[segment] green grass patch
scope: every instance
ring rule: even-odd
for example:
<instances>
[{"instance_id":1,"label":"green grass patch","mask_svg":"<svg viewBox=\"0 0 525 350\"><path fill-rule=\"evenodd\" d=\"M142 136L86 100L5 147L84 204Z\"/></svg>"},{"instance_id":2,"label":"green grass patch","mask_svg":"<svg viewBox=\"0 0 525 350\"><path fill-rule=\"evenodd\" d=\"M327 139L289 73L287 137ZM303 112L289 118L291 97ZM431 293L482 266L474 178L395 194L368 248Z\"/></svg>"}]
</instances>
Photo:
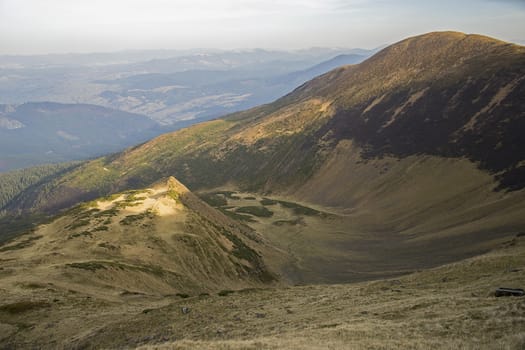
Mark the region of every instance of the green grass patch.
<instances>
[{"instance_id":1,"label":"green grass patch","mask_svg":"<svg viewBox=\"0 0 525 350\"><path fill-rule=\"evenodd\" d=\"M183 293L176 293L175 295L183 299L189 298L190 296L190 295Z\"/></svg>"},{"instance_id":2,"label":"green grass patch","mask_svg":"<svg viewBox=\"0 0 525 350\"><path fill-rule=\"evenodd\" d=\"M237 214L238 213L244 213L253 215L259 217L265 217L267 218L273 216L273 212L263 206L243 206L245 207L240 207L236 209Z\"/></svg>"},{"instance_id":3,"label":"green grass patch","mask_svg":"<svg viewBox=\"0 0 525 350\"><path fill-rule=\"evenodd\" d=\"M169 190L167 193L168 197L172 198L175 202L180 203L180 194L174 190Z\"/></svg>"}]
</instances>

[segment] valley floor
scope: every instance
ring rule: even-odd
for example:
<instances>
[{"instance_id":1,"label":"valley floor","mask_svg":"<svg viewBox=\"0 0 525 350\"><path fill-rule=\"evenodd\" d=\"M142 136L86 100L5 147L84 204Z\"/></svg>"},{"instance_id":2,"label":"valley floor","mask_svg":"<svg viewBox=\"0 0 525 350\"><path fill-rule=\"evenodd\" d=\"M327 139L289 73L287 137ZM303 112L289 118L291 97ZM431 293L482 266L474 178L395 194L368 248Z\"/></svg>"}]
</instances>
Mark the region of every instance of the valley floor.
<instances>
[{"instance_id":1,"label":"valley floor","mask_svg":"<svg viewBox=\"0 0 525 350\"><path fill-rule=\"evenodd\" d=\"M393 279L342 285L318 285L268 289L252 289L197 296L167 296L163 298L153 298L142 295L128 295L110 300L61 289L52 285L21 285L9 290L1 285L0 326L0 348L88 348L195 349L523 349L525 345L525 297L493 297L496 287L525 287L525 237L521 235L507 241L499 248L489 253L459 262Z\"/></svg>"}]
</instances>

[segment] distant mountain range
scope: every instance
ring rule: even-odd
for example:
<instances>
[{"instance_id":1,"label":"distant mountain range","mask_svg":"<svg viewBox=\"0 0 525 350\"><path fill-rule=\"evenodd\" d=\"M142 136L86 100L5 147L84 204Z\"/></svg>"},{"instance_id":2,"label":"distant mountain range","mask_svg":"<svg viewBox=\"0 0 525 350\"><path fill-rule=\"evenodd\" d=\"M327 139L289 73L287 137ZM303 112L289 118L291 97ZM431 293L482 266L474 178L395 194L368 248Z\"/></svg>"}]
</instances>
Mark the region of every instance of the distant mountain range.
<instances>
[{"instance_id":1,"label":"distant mountain range","mask_svg":"<svg viewBox=\"0 0 525 350\"><path fill-rule=\"evenodd\" d=\"M364 55L353 54L349 55L340 55L305 69L293 70L305 64L303 62L271 61L246 64L225 69L216 63L172 73L150 73L133 75L111 80L99 80L95 82L106 86L111 89L101 92L95 101L99 104L132 112L148 115L161 124L171 124L179 120L209 119L270 102L288 93L306 81L342 65L359 63L369 56L371 52ZM177 60L171 64L175 66L181 63ZM212 59L213 55L202 59Z\"/></svg>"},{"instance_id":2,"label":"distant mountain range","mask_svg":"<svg viewBox=\"0 0 525 350\"><path fill-rule=\"evenodd\" d=\"M354 57L353 61L362 60L371 55L375 50L347 49L316 49L287 52L256 49L239 51L200 50L188 51L137 51L114 53L36 56L0 56L0 89L1 103L20 104L30 101L52 101L64 103L87 103L146 115L161 124L166 125L189 120L195 121L219 117L224 114L249 108L271 101L289 92L304 82L335 67L329 64L323 69L323 63L309 72L309 68L341 54L346 54Z\"/></svg>"},{"instance_id":3,"label":"distant mountain range","mask_svg":"<svg viewBox=\"0 0 525 350\"><path fill-rule=\"evenodd\" d=\"M144 116L92 105L80 104L71 104L41 103L27 103L20 105L0 105L0 171L54 162L61 162L87 158L118 151L135 144L142 142L161 133L163 129L150 119Z\"/></svg>"}]
</instances>

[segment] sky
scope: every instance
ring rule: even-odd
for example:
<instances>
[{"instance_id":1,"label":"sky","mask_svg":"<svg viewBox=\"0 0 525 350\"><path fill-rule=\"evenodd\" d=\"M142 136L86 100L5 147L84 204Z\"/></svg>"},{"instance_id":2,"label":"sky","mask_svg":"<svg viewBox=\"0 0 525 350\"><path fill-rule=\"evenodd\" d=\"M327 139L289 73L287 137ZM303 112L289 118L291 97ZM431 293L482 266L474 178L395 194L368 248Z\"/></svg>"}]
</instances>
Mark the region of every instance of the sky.
<instances>
[{"instance_id":1,"label":"sky","mask_svg":"<svg viewBox=\"0 0 525 350\"><path fill-rule=\"evenodd\" d=\"M488 35L504 40L525 43L525 0L400 0L396 1L382 0L190 0L0 0L0 54L32 54L116 51L130 49L172 49L211 48L230 49L253 48L292 49L316 47L373 48L398 41L409 36L440 30L451 30Z\"/></svg>"}]
</instances>

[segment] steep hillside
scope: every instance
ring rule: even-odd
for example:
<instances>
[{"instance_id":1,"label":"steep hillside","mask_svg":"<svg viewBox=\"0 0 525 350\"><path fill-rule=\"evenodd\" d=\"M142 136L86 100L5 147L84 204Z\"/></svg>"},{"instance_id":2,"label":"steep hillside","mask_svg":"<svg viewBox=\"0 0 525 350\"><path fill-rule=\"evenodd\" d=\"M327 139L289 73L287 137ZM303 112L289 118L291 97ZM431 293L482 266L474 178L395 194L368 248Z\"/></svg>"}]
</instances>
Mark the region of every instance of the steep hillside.
<instances>
[{"instance_id":1,"label":"steep hillside","mask_svg":"<svg viewBox=\"0 0 525 350\"><path fill-rule=\"evenodd\" d=\"M525 142L522 136L525 126L525 48L482 36L443 32L414 37L388 47L361 64L339 68L307 83L276 102L165 135L116 155L90 161L61 176L22 193L5 206L7 211L53 212L82 201L124 190L147 186L164 176L174 174L191 188L203 192L219 187L269 195L316 206L341 218L343 224L332 226L333 230L308 229L303 236L296 236L302 232L288 231L279 236L273 226L257 227L258 231L271 238L275 244L301 259L309 257L303 266L307 281L319 281L319 266L330 266L334 282L370 277L389 266L389 274L406 272L421 267L427 267L484 252L525 226L525 173ZM329 241L333 247L313 253L306 247ZM298 237L312 244L298 244Z\"/></svg>"},{"instance_id":2,"label":"steep hillside","mask_svg":"<svg viewBox=\"0 0 525 350\"><path fill-rule=\"evenodd\" d=\"M157 124L145 116L114 110L92 105L80 104L62 104L45 102L16 105L0 105L0 171L3 171L53 162L60 162L87 158L118 151L135 144L160 134L162 130Z\"/></svg>"},{"instance_id":3,"label":"steep hillside","mask_svg":"<svg viewBox=\"0 0 525 350\"><path fill-rule=\"evenodd\" d=\"M77 206L47 224L39 226L29 233L0 247L1 265L1 289L13 291L20 286L47 283L60 290L81 292L106 300L121 300L131 296L160 296L177 293L195 295L200 293L265 285L276 281L278 277L270 272L262 259L262 252L272 255L272 251L255 232L221 214L198 199L174 178L170 178L167 184L159 184L146 189L125 192Z\"/></svg>"},{"instance_id":4,"label":"steep hillside","mask_svg":"<svg viewBox=\"0 0 525 350\"><path fill-rule=\"evenodd\" d=\"M385 49L359 65L340 68L303 85L291 94L271 104L165 135L115 156L96 160L59 180L53 190L61 196L69 189L89 195L151 183L159 177L172 172L194 189L224 185L231 182L242 188L293 194L340 150L351 142L352 148L363 161L388 156L402 160L409 156L428 155L443 158L466 158L482 170L495 176L502 189L519 190L525 185L522 174L525 147L522 139L524 108L521 97L525 88L525 48L480 36L445 32L429 34L408 39ZM51 193L44 206L37 201L14 203L12 205L30 208L50 209L71 204L66 195L63 203ZM90 183L83 180L88 172L98 179ZM338 194L342 186L334 186L331 190ZM347 206L354 201L349 197ZM348 182L341 178L340 184Z\"/></svg>"},{"instance_id":5,"label":"steep hillside","mask_svg":"<svg viewBox=\"0 0 525 350\"><path fill-rule=\"evenodd\" d=\"M525 287L525 239L522 235L509 240L492 252L475 258L393 279L352 284L301 286L286 288L250 289L210 294L192 295L187 298L172 296L161 299L129 292L110 300L91 293L92 287L64 291L58 284L24 281L14 285L5 285L10 272L0 270L0 349L27 348L54 349L58 348L107 349L135 348L146 349L200 349L205 350L306 349L310 350L339 349L523 349L525 345L524 297L495 298L493 293L497 287Z\"/></svg>"}]
</instances>

